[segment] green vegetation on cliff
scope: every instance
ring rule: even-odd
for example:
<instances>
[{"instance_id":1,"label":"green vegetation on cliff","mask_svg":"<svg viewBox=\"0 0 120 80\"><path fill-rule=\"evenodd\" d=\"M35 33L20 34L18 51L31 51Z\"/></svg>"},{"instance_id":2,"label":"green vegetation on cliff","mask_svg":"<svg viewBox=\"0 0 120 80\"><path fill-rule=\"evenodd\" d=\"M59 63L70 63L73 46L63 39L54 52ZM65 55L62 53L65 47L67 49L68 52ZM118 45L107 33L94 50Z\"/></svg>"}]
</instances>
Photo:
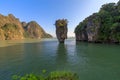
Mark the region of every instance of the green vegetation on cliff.
<instances>
[{"instance_id":1,"label":"green vegetation on cliff","mask_svg":"<svg viewBox=\"0 0 120 80\"><path fill-rule=\"evenodd\" d=\"M14 24L9 23L7 24L6 24L0 28L4 31L5 40L10 40L15 39L13 40L18 39L23 39L23 34L18 26Z\"/></svg>"},{"instance_id":2,"label":"green vegetation on cliff","mask_svg":"<svg viewBox=\"0 0 120 80\"><path fill-rule=\"evenodd\" d=\"M16 18L11 14L7 15L9 16L4 16L0 14L0 40L10 40L23 39L24 37L23 32L24 34L24 31L20 22L18 18Z\"/></svg>"},{"instance_id":3,"label":"green vegetation on cliff","mask_svg":"<svg viewBox=\"0 0 120 80\"><path fill-rule=\"evenodd\" d=\"M77 26L75 30L76 36L76 40L84 40L96 42L120 42L120 0L117 4L115 3L111 3L105 4L103 5L98 13L94 13L94 14L88 17L77 25Z\"/></svg>"},{"instance_id":4,"label":"green vegetation on cliff","mask_svg":"<svg viewBox=\"0 0 120 80\"><path fill-rule=\"evenodd\" d=\"M36 39L45 38L51 38L52 36L44 31L42 27L36 22L34 21L32 21L28 23L22 22L22 25L25 31L25 35L24 33L25 37L32 38L38 38Z\"/></svg>"},{"instance_id":5,"label":"green vegetation on cliff","mask_svg":"<svg viewBox=\"0 0 120 80\"><path fill-rule=\"evenodd\" d=\"M55 26L59 27L63 27L67 25L68 23L67 19L58 19L57 21L56 19Z\"/></svg>"},{"instance_id":6,"label":"green vegetation on cliff","mask_svg":"<svg viewBox=\"0 0 120 80\"><path fill-rule=\"evenodd\" d=\"M51 38L52 36L44 31L42 28L37 22L33 21L29 22L28 24L24 22L21 23L18 18L15 18L15 16L11 14L10 14L7 16L1 15L0 13L0 40L14 40L19 39L30 38L34 38L38 39L43 38Z\"/></svg>"}]
</instances>

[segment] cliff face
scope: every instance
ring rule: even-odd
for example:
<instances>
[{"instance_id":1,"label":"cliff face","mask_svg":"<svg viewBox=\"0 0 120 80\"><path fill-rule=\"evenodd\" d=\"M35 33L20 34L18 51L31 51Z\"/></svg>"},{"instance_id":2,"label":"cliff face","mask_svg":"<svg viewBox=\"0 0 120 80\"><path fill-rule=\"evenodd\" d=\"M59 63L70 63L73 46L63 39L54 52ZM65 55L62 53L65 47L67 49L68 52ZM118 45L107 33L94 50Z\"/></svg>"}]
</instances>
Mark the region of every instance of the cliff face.
<instances>
[{"instance_id":1,"label":"cliff face","mask_svg":"<svg viewBox=\"0 0 120 80\"><path fill-rule=\"evenodd\" d=\"M44 31L40 25L36 22L34 21L32 21L28 23L24 22L22 22L22 25L25 31L26 37L35 38L39 39L42 38L51 38L52 36Z\"/></svg>"},{"instance_id":2,"label":"cliff face","mask_svg":"<svg viewBox=\"0 0 120 80\"><path fill-rule=\"evenodd\" d=\"M93 14L93 15L89 17L82 22L77 26L75 30L76 38L77 41L83 41L94 42L98 40L98 31L100 27L101 23L100 22L100 18L96 15L98 14Z\"/></svg>"},{"instance_id":3,"label":"cliff face","mask_svg":"<svg viewBox=\"0 0 120 80\"><path fill-rule=\"evenodd\" d=\"M9 40L22 39L24 38L24 34L23 36L24 31L20 22L19 19L15 18L12 14L7 15L9 16L4 16L0 14L0 40Z\"/></svg>"},{"instance_id":4,"label":"cliff face","mask_svg":"<svg viewBox=\"0 0 120 80\"><path fill-rule=\"evenodd\" d=\"M67 23L68 23L66 19L62 19L61 21L60 19L55 22L56 30L56 34L58 39L60 43L64 43L64 40L67 39L67 31L68 31L67 27Z\"/></svg>"},{"instance_id":5,"label":"cliff face","mask_svg":"<svg viewBox=\"0 0 120 80\"><path fill-rule=\"evenodd\" d=\"M45 38L51 38L52 36L44 31L41 26L34 21L32 21L28 23L23 22L21 23L18 18L16 18L11 14L7 15L9 16L4 16L0 14L0 40L14 40L28 38L38 38L36 39Z\"/></svg>"},{"instance_id":6,"label":"cliff face","mask_svg":"<svg viewBox=\"0 0 120 80\"><path fill-rule=\"evenodd\" d=\"M76 39L76 41L84 41L91 42L112 43L119 43L120 41L120 0L117 4L113 3L111 3L103 5L98 13L95 13L88 17L86 19L79 23L75 29Z\"/></svg>"},{"instance_id":7,"label":"cliff face","mask_svg":"<svg viewBox=\"0 0 120 80\"><path fill-rule=\"evenodd\" d=\"M4 31L5 30L0 29L0 40L5 40Z\"/></svg>"}]
</instances>

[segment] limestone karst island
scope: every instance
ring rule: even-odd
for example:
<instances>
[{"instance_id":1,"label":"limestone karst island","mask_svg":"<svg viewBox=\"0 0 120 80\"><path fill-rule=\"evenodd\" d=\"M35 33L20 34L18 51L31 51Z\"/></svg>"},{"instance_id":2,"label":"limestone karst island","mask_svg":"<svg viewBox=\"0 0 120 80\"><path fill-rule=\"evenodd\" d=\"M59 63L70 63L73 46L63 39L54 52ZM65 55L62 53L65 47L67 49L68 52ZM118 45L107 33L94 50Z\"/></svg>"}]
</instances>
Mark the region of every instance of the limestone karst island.
<instances>
[{"instance_id":1,"label":"limestone karst island","mask_svg":"<svg viewBox=\"0 0 120 80\"><path fill-rule=\"evenodd\" d=\"M120 43L120 1L117 3L109 3L102 5L102 6L99 11L100 12L94 13L88 17L83 20L83 21L79 23L75 29L76 41L85 41L90 42L105 43Z\"/></svg>"},{"instance_id":2,"label":"limestone karst island","mask_svg":"<svg viewBox=\"0 0 120 80\"><path fill-rule=\"evenodd\" d=\"M20 22L18 17L17 19L13 14L9 14L8 16L3 16L5 15L0 14L0 40L16 40L28 38L34 38L38 39L43 38L52 38L52 36L44 31L44 29L35 21L31 21L28 23L24 22Z\"/></svg>"},{"instance_id":3,"label":"limestone karst island","mask_svg":"<svg viewBox=\"0 0 120 80\"><path fill-rule=\"evenodd\" d=\"M64 40L67 39L67 31L68 33L67 24L68 23L67 19L60 19L62 20L58 19L60 20L56 20L55 24L56 28L56 35L59 42L60 43L64 43Z\"/></svg>"}]
</instances>

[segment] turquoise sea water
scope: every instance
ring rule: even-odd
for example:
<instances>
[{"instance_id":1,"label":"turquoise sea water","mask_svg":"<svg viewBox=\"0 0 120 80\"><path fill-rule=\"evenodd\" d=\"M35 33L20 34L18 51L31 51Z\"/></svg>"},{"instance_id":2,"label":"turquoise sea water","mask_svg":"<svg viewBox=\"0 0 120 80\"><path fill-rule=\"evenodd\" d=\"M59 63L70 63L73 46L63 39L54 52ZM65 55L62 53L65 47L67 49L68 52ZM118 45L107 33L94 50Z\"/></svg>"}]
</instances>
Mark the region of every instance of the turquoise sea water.
<instances>
[{"instance_id":1,"label":"turquoise sea water","mask_svg":"<svg viewBox=\"0 0 120 80\"><path fill-rule=\"evenodd\" d=\"M0 41L0 80L11 80L11 76L15 74L19 74L21 75L29 73L33 73L38 74L43 70L47 70L47 72L56 71L56 70L63 71L71 71L77 73L79 76L80 80L120 80L120 45L100 44L87 43L79 42L81 43L76 43L74 39L70 39L66 40L65 44L59 44L57 40L55 39L44 39L42 40L28 40L8 41Z\"/></svg>"}]
</instances>

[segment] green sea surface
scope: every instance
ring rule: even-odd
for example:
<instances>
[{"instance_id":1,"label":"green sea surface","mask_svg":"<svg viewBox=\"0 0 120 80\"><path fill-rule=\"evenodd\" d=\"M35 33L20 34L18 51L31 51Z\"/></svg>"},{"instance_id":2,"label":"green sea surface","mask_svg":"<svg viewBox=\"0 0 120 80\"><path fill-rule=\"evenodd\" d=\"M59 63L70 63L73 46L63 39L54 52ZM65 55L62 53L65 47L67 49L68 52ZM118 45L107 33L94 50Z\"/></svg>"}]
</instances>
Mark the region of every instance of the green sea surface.
<instances>
[{"instance_id":1,"label":"green sea surface","mask_svg":"<svg viewBox=\"0 0 120 80\"><path fill-rule=\"evenodd\" d=\"M76 44L75 39L69 39L65 41L65 44L59 44L57 40L58 39L45 39L39 40L31 39L33 40L28 39L26 40L16 40L0 41L0 80L12 80L12 75L16 75L15 74L19 75L23 75L29 73L39 74L42 70L46 70L48 73L52 71L71 71L78 74L80 79L81 80L120 80L120 45L108 44L103 44L85 43L81 42L77 43Z\"/></svg>"}]
</instances>

